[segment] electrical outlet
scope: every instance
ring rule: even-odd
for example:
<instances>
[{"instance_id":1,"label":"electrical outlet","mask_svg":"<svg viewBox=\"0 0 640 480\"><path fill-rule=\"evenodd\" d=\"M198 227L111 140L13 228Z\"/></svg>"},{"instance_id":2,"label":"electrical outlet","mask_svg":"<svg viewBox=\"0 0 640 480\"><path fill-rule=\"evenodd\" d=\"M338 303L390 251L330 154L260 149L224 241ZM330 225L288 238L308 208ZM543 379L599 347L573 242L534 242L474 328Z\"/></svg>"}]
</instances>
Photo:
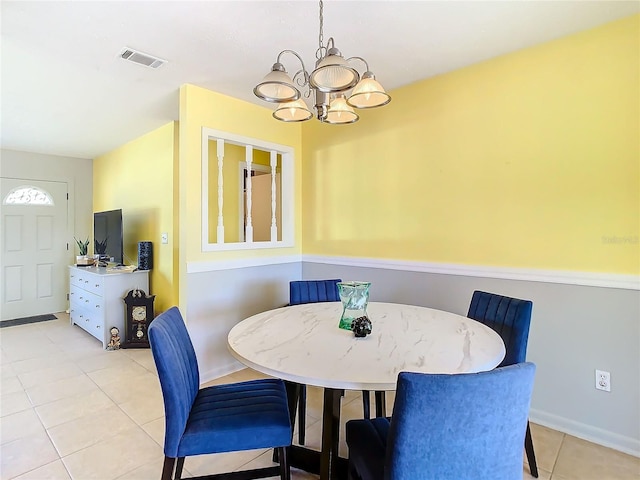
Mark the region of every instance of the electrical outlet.
<instances>
[{"instance_id":1,"label":"electrical outlet","mask_svg":"<svg viewBox=\"0 0 640 480\"><path fill-rule=\"evenodd\" d=\"M595 388L599 390L610 392L611 390L610 372L603 371L599 370L595 370Z\"/></svg>"},{"instance_id":2,"label":"electrical outlet","mask_svg":"<svg viewBox=\"0 0 640 480\"><path fill-rule=\"evenodd\" d=\"M164 244L168 244L168 233L161 233L161 243Z\"/></svg>"}]
</instances>

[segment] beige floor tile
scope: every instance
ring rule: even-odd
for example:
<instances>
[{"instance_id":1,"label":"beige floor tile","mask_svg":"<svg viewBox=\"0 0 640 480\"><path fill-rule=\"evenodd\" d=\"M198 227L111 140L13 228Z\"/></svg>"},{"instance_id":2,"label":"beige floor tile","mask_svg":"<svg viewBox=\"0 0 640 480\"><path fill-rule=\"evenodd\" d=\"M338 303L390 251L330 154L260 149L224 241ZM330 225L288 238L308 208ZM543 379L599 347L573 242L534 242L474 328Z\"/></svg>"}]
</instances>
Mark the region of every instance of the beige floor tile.
<instances>
[{"instance_id":1,"label":"beige floor tile","mask_svg":"<svg viewBox=\"0 0 640 480\"><path fill-rule=\"evenodd\" d=\"M255 459L265 452L265 448L258 450L254 450L194 456L185 458L184 468L194 475L201 476L211 474L229 472L235 471L239 469L244 465Z\"/></svg>"},{"instance_id":2,"label":"beige floor tile","mask_svg":"<svg viewBox=\"0 0 640 480\"><path fill-rule=\"evenodd\" d=\"M603 447L569 435L565 435L552 476L553 480L638 480L640 476L640 459L614 450Z\"/></svg>"},{"instance_id":3,"label":"beige floor tile","mask_svg":"<svg viewBox=\"0 0 640 480\"><path fill-rule=\"evenodd\" d=\"M44 432L44 428L38 417L33 409L23 411L0 418L0 438L2 445L24 437L28 437L34 435Z\"/></svg>"},{"instance_id":4,"label":"beige floor tile","mask_svg":"<svg viewBox=\"0 0 640 480\"><path fill-rule=\"evenodd\" d=\"M8 363L4 364L0 364L0 380L3 380L7 378L11 378L16 377L16 373L12 365L12 363Z\"/></svg>"},{"instance_id":5,"label":"beige floor tile","mask_svg":"<svg viewBox=\"0 0 640 480\"><path fill-rule=\"evenodd\" d=\"M162 471L164 459L162 454L155 459L138 467L131 471L126 473L118 478L118 480L153 480L160 479ZM188 476L184 470L183 471L183 478Z\"/></svg>"},{"instance_id":6,"label":"beige floor tile","mask_svg":"<svg viewBox=\"0 0 640 480\"><path fill-rule=\"evenodd\" d=\"M33 405L40 405L65 398L69 398L98 389L97 385L85 374L83 373L77 376L68 378L44 385L38 385L25 389Z\"/></svg>"},{"instance_id":7,"label":"beige floor tile","mask_svg":"<svg viewBox=\"0 0 640 480\"><path fill-rule=\"evenodd\" d=\"M55 461L14 478L14 480L69 480L71 479L61 459Z\"/></svg>"},{"instance_id":8,"label":"beige floor tile","mask_svg":"<svg viewBox=\"0 0 640 480\"><path fill-rule=\"evenodd\" d=\"M272 461L272 450L270 449L246 464L241 466L238 470L247 470L257 468L261 468L273 466L277 466L277 464ZM317 480L319 476L295 468L291 468L291 476L292 480ZM280 479L278 475L273 477L268 477L266 478Z\"/></svg>"},{"instance_id":9,"label":"beige floor tile","mask_svg":"<svg viewBox=\"0 0 640 480\"><path fill-rule=\"evenodd\" d=\"M4 395L6 394L20 392L24 390L24 388L17 376L12 376L5 378L3 378L0 384L0 394Z\"/></svg>"},{"instance_id":10,"label":"beige floor tile","mask_svg":"<svg viewBox=\"0 0 640 480\"><path fill-rule=\"evenodd\" d=\"M90 416L86 416L48 429L47 430L61 458L85 448L118 434L123 431L132 429L137 426L133 421L116 406L112 406L99 411Z\"/></svg>"},{"instance_id":11,"label":"beige floor tile","mask_svg":"<svg viewBox=\"0 0 640 480\"><path fill-rule=\"evenodd\" d=\"M126 349L120 350L128 357L148 370L152 373L156 374L157 370L156 371L155 363L153 359L152 354L150 349L136 348L138 349Z\"/></svg>"},{"instance_id":12,"label":"beige floor tile","mask_svg":"<svg viewBox=\"0 0 640 480\"><path fill-rule=\"evenodd\" d=\"M564 436L562 433L534 423L530 423L531 432L538 469L544 470L548 472L552 472L555 465ZM526 471L529 471L525 455L525 462L527 465Z\"/></svg>"},{"instance_id":13,"label":"beige floor tile","mask_svg":"<svg viewBox=\"0 0 640 480\"><path fill-rule=\"evenodd\" d=\"M162 393L158 377L145 370L145 373L135 376L124 381L117 381L102 386L103 391L118 404L121 404L152 396L162 398Z\"/></svg>"},{"instance_id":14,"label":"beige floor tile","mask_svg":"<svg viewBox=\"0 0 640 480\"><path fill-rule=\"evenodd\" d=\"M115 407L115 403L106 395L101 391L97 389L86 393L52 402L36 407L35 409L45 428L51 428L64 423L87 416L93 415L97 412L110 407Z\"/></svg>"},{"instance_id":15,"label":"beige floor tile","mask_svg":"<svg viewBox=\"0 0 640 480\"><path fill-rule=\"evenodd\" d=\"M254 370L247 368L230 374L227 376L233 378L233 382L239 382L252 380L266 378L274 378Z\"/></svg>"},{"instance_id":16,"label":"beige floor tile","mask_svg":"<svg viewBox=\"0 0 640 480\"><path fill-rule=\"evenodd\" d=\"M10 365L16 374L24 374L53 367L62 364L69 363L69 358L67 354L61 351L61 352L44 357L37 357L25 360L16 361Z\"/></svg>"},{"instance_id":17,"label":"beige floor tile","mask_svg":"<svg viewBox=\"0 0 640 480\"><path fill-rule=\"evenodd\" d=\"M551 480L551 473L546 471L539 468L538 471L538 475L537 480ZM528 466L525 465L523 469L523 480L536 480L536 478L531 475L529 471Z\"/></svg>"},{"instance_id":18,"label":"beige floor tile","mask_svg":"<svg viewBox=\"0 0 640 480\"><path fill-rule=\"evenodd\" d=\"M144 431L160 446L164 447L165 423L164 415L163 417L147 423L141 426Z\"/></svg>"},{"instance_id":19,"label":"beige floor tile","mask_svg":"<svg viewBox=\"0 0 640 480\"><path fill-rule=\"evenodd\" d=\"M119 352L121 351L109 351L100 349L100 351L89 351L86 356L80 357L75 360L82 370L87 373L112 367L113 368L123 367L127 365L131 364L132 360L127 356Z\"/></svg>"},{"instance_id":20,"label":"beige floor tile","mask_svg":"<svg viewBox=\"0 0 640 480\"><path fill-rule=\"evenodd\" d=\"M33 408L32 405L28 397L24 391L18 391L13 393L4 394L0 396L0 416L2 417Z\"/></svg>"},{"instance_id":21,"label":"beige floor tile","mask_svg":"<svg viewBox=\"0 0 640 480\"><path fill-rule=\"evenodd\" d=\"M225 375L227 376L220 377L216 379L211 380L201 385L201 389L209 386L220 385L224 385L232 383L235 383L239 381L236 377L231 377L231 375Z\"/></svg>"},{"instance_id":22,"label":"beige floor tile","mask_svg":"<svg viewBox=\"0 0 640 480\"><path fill-rule=\"evenodd\" d=\"M163 455L162 450L141 428L134 427L63 458L63 461L73 480L113 480L134 470L141 466L155 461L162 462Z\"/></svg>"},{"instance_id":23,"label":"beige floor tile","mask_svg":"<svg viewBox=\"0 0 640 480\"><path fill-rule=\"evenodd\" d=\"M17 375L16 376L4 378L2 379L2 383L0 383L0 394L5 395L11 393L21 392L24 391L24 388L20 382Z\"/></svg>"},{"instance_id":24,"label":"beige floor tile","mask_svg":"<svg viewBox=\"0 0 640 480\"><path fill-rule=\"evenodd\" d=\"M75 377L83 373L81 369L73 362L65 362L53 366L36 370L22 374L18 373L18 377L25 389L26 389L36 386L42 386L68 378Z\"/></svg>"},{"instance_id":25,"label":"beige floor tile","mask_svg":"<svg viewBox=\"0 0 640 480\"><path fill-rule=\"evenodd\" d=\"M0 347L0 365L5 365L10 363L10 359L4 354L4 352Z\"/></svg>"},{"instance_id":26,"label":"beige floor tile","mask_svg":"<svg viewBox=\"0 0 640 480\"><path fill-rule=\"evenodd\" d=\"M37 468L55 461L59 458L57 453L45 431L43 430L33 435L23 437L6 444L2 445L2 455L0 455L0 478L3 480L8 480Z\"/></svg>"},{"instance_id":27,"label":"beige floor tile","mask_svg":"<svg viewBox=\"0 0 640 480\"><path fill-rule=\"evenodd\" d=\"M122 385L126 385L134 382L136 377L144 375L149 375L149 371L135 362L131 361L121 366L115 366L89 372L86 374L100 387L116 382Z\"/></svg>"},{"instance_id":28,"label":"beige floor tile","mask_svg":"<svg viewBox=\"0 0 640 480\"><path fill-rule=\"evenodd\" d=\"M126 402L120 404L119 406L138 426L160 418L164 418L164 403L161 396L151 394L147 396L140 396L139 398Z\"/></svg>"},{"instance_id":29,"label":"beige floor tile","mask_svg":"<svg viewBox=\"0 0 640 480\"><path fill-rule=\"evenodd\" d=\"M58 354L61 350L60 346L52 343L44 337L39 340L34 339L33 341L27 340L14 343L10 345L6 345L5 338L2 339L3 345L3 351L9 361L14 362L40 357L45 357ZM17 327L8 327L12 329Z\"/></svg>"}]
</instances>

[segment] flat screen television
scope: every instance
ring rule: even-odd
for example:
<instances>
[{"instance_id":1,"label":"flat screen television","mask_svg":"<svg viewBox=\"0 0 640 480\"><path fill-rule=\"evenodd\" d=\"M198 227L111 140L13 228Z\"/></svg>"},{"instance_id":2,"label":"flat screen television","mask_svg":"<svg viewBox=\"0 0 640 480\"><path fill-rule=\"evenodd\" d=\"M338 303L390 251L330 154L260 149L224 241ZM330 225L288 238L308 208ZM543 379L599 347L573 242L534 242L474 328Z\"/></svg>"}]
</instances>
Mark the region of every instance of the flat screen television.
<instances>
[{"instance_id":1,"label":"flat screen television","mask_svg":"<svg viewBox=\"0 0 640 480\"><path fill-rule=\"evenodd\" d=\"M123 264L123 238L122 215L122 209L113 210L94 213L94 253L100 256L100 262L114 262L119 265Z\"/></svg>"}]
</instances>

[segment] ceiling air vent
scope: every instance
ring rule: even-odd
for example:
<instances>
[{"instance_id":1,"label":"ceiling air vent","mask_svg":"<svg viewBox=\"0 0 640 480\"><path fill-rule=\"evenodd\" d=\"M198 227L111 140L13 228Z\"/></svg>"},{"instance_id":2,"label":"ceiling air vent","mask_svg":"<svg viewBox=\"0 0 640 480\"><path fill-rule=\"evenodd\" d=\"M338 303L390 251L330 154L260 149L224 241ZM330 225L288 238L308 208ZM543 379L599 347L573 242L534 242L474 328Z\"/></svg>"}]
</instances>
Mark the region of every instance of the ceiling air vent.
<instances>
[{"instance_id":1,"label":"ceiling air vent","mask_svg":"<svg viewBox=\"0 0 640 480\"><path fill-rule=\"evenodd\" d=\"M157 68L167 63L167 60L152 56L148 54L126 47L121 51L120 56L123 59L142 65L153 68Z\"/></svg>"}]
</instances>

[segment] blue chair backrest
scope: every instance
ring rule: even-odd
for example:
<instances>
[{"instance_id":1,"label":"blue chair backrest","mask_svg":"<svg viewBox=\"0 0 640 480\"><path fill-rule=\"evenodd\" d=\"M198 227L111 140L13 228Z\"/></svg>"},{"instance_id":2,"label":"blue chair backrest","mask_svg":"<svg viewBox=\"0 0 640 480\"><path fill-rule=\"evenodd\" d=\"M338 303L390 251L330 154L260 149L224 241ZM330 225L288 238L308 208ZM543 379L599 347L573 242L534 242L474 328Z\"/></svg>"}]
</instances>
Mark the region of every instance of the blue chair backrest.
<instances>
[{"instance_id":1,"label":"blue chair backrest","mask_svg":"<svg viewBox=\"0 0 640 480\"><path fill-rule=\"evenodd\" d=\"M165 443L164 447L165 455L176 458L180 441L183 433L195 398L199 389L199 372L197 360L194 349L182 317L177 307L173 307L155 318L150 324L148 334L153 357L156 365L163 395L165 411Z\"/></svg>"},{"instance_id":2,"label":"blue chair backrest","mask_svg":"<svg viewBox=\"0 0 640 480\"><path fill-rule=\"evenodd\" d=\"M467 316L490 327L500 335L504 342L506 350L506 354L500 366L510 365L524 362L526 358L526 353L533 305L531 301L518 299L480 291L474 291Z\"/></svg>"},{"instance_id":3,"label":"blue chair backrest","mask_svg":"<svg viewBox=\"0 0 640 480\"><path fill-rule=\"evenodd\" d=\"M427 478L489 480L510 480L522 478L523 446L528 417L535 370L535 364L524 363L479 373L444 375L401 372L398 377L396 396L388 434L384 476L386 480Z\"/></svg>"},{"instance_id":4,"label":"blue chair backrest","mask_svg":"<svg viewBox=\"0 0 640 480\"><path fill-rule=\"evenodd\" d=\"M341 279L330 279L326 280L316 280L294 281L290 281L290 299L289 304L293 305L309 303L326 302L340 301L339 293L337 283L341 282Z\"/></svg>"}]
</instances>

